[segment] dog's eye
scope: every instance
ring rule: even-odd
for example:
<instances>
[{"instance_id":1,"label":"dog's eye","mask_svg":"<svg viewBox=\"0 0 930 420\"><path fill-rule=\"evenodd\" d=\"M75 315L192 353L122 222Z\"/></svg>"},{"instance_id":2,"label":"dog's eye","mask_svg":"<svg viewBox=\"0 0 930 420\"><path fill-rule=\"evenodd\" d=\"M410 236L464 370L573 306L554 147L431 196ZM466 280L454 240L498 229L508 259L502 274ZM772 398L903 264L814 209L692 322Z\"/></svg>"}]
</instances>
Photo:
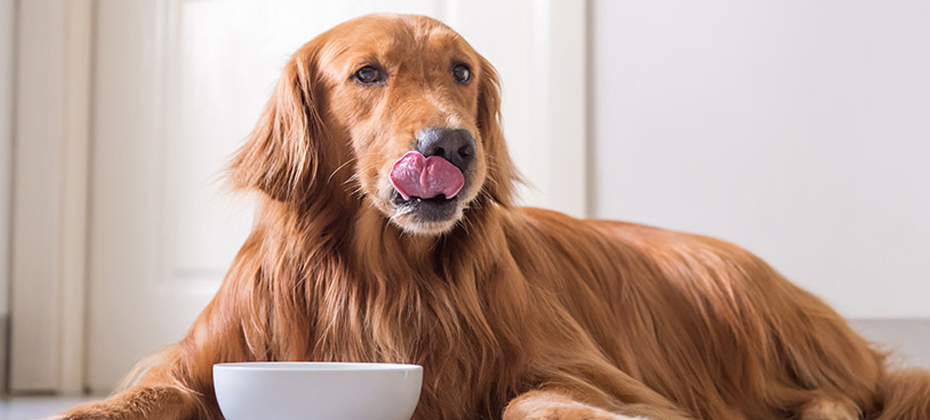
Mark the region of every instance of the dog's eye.
<instances>
[{"instance_id":1,"label":"dog's eye","mask_svg":"<svg viewBox=\"0 0 930 420\"><path fill-rule=\"evenodd\" d=\"M460 63L455 65L452 69L452 73L456 82L462 84L466 84L470 82L472 78L472 72L469 66Z\"/></svg>"},{"instance_id":2,"label":"dog's eye","mask_svg":"<svg viewBox=\"0 0 930 420\"><path fill-rule=\"evenodd\" d=\"M386 78L385 74L382 70L372 66L366 65L356 71L353 75L353 79L362 84L369 85L379 85L384 83Z\"/></svg>"}]
</instances>

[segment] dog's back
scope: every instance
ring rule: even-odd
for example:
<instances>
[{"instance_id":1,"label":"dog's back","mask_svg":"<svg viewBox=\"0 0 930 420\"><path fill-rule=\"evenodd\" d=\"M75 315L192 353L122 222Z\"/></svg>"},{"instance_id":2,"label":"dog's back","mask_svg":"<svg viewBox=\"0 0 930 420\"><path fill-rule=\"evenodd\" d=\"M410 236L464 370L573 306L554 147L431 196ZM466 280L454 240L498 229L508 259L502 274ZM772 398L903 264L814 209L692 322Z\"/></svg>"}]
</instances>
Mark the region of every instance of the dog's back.
<instances>
[{"instance_id":1,"label":"dog's back","mask_svg":"<svg viewBox=\"0 0 930 420\"><path fill-rule=\"evenodd\" d=\"M877 409L884 357L848 327L843 319L819 299L787 281L759 258L741 248L721 240L634 224L594 220L580 221L561 214L530 208L514 219L515 252L528 280L548 290L584 330L611 364L704 419L783 418L786 412L796 412L812 399L823 398L839 401L849 409L873 413ZM521 244L536 244L523 249Z\"/></svg>"}]
</instances>

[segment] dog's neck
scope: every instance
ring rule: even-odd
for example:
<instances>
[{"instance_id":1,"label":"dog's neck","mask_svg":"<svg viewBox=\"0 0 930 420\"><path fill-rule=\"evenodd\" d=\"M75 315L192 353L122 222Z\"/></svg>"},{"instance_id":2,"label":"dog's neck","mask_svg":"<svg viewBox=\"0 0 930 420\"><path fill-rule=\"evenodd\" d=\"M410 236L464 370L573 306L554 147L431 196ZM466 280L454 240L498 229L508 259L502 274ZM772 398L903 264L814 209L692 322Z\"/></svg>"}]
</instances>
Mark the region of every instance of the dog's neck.
<instances>
[{"instance_id":1,"label":"dog's neck","mask_svg":"<svg viewBox=\"0 0 930 420\"><path fill-rule=\"evenodd\" d=\"M479 203L466 210L462 220L448 232L441 235L430 235L405 232L373 207L362 205L349 234L352 247L349 251L355 262L361 265L381 262L388 263L384 266L375 265L369 268L376 272L403 267L410 270L403 274L425 277L435 276L446 277L452 275L454 269L466 269L480 271L496 264L481 254L474 251L490 244L506 244L506 239L503 234L501 213L496 204ZM473 265L467 268L462 265Z\"/></svg>"}]
</instances>

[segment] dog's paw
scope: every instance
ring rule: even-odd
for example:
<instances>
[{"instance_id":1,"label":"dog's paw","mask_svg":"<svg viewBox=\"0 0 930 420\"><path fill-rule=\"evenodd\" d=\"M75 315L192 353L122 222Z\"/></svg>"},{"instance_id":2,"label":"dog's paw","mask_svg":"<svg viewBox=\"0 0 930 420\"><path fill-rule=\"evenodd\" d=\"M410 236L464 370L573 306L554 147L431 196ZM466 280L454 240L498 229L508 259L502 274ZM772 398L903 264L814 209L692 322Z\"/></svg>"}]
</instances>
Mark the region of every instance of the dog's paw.
<instances>
[{"instance_id":1,"label":"dog's paw","mask_svg":"<svg viewBox=\"0 0 930 420\"><path fill-rule=\"evenodd\" d=\"M89 402L65 411L61 413L46 417L38 420L105 420L121 418L121 417L109 416L102 411L95 408L100 404L97 402Z\"/></svg>"},{"instance_id":2,"label":"dog's paw","mask_svg":"<svg viewBox=\"0 0 930 420\"><path fill-rule=\"evenodd\" d=\"M650 420L643 417L629 417L565 398L531 398L519 402L510 407L505 414L504 420Z\"/></svg>"},{"instance_id":3,"label":"dog's paw","mask_svg":"<svg viewBox=\"0 0 930 420\"><path fill-rule=\"evenodd\" d=\"M817 398L810 401L799 410L798 420L857 420L861 417L859 412L853 403L823 398Z\"/></svg>"},{"instance_id":4,"label":"dog's paw","mask_svg":"<svg viewBox=\"0 0 930 420\"><path fill-rule=\"evenodd\" d=\"M610 412L599 408L590 406L582 403L573 401L572 404L582 407L585 411L589 411L590 416L583 416L582 419L599 420L603 419L618 420L652 420L641 416L632 417Z\"/></svg>"}]
</instances>

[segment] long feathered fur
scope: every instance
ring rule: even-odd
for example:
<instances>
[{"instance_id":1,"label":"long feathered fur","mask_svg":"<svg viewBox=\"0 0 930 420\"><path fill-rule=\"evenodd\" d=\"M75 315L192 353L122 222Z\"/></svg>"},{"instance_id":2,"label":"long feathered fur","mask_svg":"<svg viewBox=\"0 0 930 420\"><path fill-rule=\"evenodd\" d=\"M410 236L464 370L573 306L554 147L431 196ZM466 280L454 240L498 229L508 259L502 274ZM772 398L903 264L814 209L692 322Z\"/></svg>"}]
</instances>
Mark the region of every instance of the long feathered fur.
<instances>
[{"instance_id":1,"label":"long feathered fur","mask_svg":"<svg viewBox=\"0 0 930 420\"><path fill-rule=\"evenodd\" d=\"M416 363L424 366L424 388L414 419L626 418L689 419L916 420L930 419L930 373L923 370L888 372L883 357L822 301L788 282L759 258L734 245L715 239L627 223L577 219L544 210L513 207L514 172L501 131L499 85L492 66L480 58L474 114L486 157L487 177L459 223L443 236L415 235L401 229L367 200L370 194L357 178L371 169L351 150L346 127L340 127L340 97L333 97L324 73L336 38L352 39L343 32L325 34L303 47L290 61L256 129L229 166L231 185L260 195L254 228L237 256L222 287L183 340L152 358L139 369L131 387L103 402L78 407L64 415L76 419L221 419L212 388L211 365L233 361L339 361ZM446 27L423 17L374 16L344 24L353 28L400 23L414 33Z\"/></svg>"}]
</instances>

